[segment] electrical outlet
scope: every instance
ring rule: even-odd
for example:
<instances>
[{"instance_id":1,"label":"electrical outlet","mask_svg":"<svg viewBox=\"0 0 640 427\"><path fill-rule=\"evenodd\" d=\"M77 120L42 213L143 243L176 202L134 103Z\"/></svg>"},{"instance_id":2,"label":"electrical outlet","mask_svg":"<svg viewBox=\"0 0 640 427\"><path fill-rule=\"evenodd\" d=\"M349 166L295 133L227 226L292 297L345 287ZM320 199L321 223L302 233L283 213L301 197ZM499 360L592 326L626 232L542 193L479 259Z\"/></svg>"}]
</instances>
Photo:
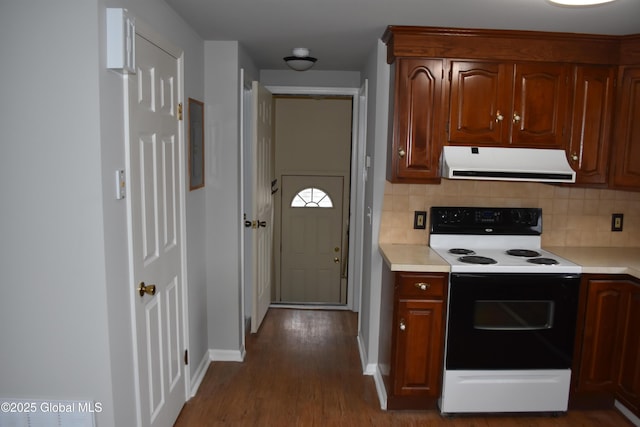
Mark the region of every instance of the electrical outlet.
<instances>
[{"instance_id":1,"label":"electrical outlet","mask_svg":"<svg viewBox=\"0 0 640 427\"><path fill-rule=\"evenodd\" d=\"M614 232L619 232L623 230L623 214L621 213L613 213L612 216L611 231Z\"/></svg>"},{"instance_id":2,"label":"electrical outlet","mask_svg":"<svg viewBox=\"0 0 640 427\"><path fill-rule=\"evenodd\" d=\"M415 211L414 214L414 229L426 229L426 221L427 215L426 211Z\"/></svg>"}]
</instances>

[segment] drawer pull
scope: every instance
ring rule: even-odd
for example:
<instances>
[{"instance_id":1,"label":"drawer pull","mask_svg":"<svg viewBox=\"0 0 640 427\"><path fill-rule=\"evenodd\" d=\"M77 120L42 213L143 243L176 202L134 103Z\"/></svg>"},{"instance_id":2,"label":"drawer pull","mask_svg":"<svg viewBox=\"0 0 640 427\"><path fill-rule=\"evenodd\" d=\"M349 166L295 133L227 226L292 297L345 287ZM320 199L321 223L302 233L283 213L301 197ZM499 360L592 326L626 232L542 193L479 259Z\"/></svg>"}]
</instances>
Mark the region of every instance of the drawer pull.
<instances>
[{"instance_id":1,"label":"drawer pull","mask_svg":"<svg viewBox=\"0 0 640 427\"><path fill-rule=\"evenodd\" d=\"M429 289L430 289L431 285L429 283L419 282L414 284L414 286L419 289L425 291Z\"/></svg>"}]
</instances>

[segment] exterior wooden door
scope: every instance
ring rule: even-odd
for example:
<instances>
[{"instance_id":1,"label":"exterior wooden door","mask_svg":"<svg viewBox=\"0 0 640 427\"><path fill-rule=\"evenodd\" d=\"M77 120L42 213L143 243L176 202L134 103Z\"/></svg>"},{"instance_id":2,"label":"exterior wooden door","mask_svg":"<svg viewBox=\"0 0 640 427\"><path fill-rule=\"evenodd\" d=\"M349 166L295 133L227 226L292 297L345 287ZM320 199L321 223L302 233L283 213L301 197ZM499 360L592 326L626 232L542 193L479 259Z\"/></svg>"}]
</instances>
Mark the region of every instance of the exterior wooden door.
<instances>
[{"instance_id":1,"label":"exterior wooden door","mask_svg":"<svg viewBox=\"0 0 640 427\"><path fill-rule=\"evenodd\" d=\"M342 217L344 179L340 176L304 176L284 175L282 184L281 273L281 302L303 303L346 304L345 294L341 289L341 274L343 259L342 243L343 239Z\"/></svg>"}]
</instances>

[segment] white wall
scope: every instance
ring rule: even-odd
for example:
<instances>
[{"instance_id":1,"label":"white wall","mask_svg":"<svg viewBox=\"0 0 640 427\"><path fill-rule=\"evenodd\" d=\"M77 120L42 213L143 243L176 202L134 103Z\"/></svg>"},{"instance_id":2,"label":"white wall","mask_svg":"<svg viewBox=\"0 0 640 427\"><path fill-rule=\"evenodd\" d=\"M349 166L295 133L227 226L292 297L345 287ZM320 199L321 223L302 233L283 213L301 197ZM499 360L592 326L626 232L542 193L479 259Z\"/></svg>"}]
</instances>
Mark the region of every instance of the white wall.
<instances>
[{"instance_id":1,"label":"white wall","mask_svg":"<svg viewBox=\"0 0 640 427\"><path fill-rule=\"evenodd\" d=\"M359 88L361 85L359 72L349 71L337 71L315 70L312 69L307 71L302 72L291 70L260 70L260 81L265 86L315 87Z\"/></svg>"},{"instance_id":2,"label":"white wall","mask_svg":"<svg viewBox=\"0 0 640 427\"><path fill-rule=\"evenodd\" d=\"M207 222L206 232L208 293L207 297L208 315L208 336L210 349L219 355L225 352L239 357L243 351L240 270L241 207L240 194L240 134L239 121L240 117L239 46L237 41L205 41L205 139L210 142L206 148L206 164Z\"/></svg>"},{"instance_id":3,"label":"white wall","mask_svg":"<svg viewBox=\"0 0 640 427\"><path fill-rule=\"evenodd\" d=\"M0 50L3 60L2 78L0 82L2 144L0 158L0 191L3 201L0 205L1 270L0 306L1 344L0 396L54 399L96 399L104 404L105 412L101 417L105 425L113 425L113 411L106 297L104 216L102 194L98 67L99 57L97 24L98 6L96 1L66 0L55 2L33 0L28 2L3 2L0 17Z\"/></svg>"},{"instance_id":4,"label":"white wall","mask_svg":"<svg viewBox=\"0 0 640 427\"><path fill-rule=\"evenodd\" d=\"M379 39L370 56L362 76L363 80L368 79L369 83L367 129L367 142L366 153L371 159L371 167L368 172L368 177L365 190L365 212L370 208L372 221L365 220L364 227L362 289L362 300L359 337L365 352L364 368L371 374L378 360L378 346L381 290L382 258L378 249L378 239L386 173L386 157L388 136L389 86L389 67L386 63L386 46Z\"/></svg>"},{"instance_id":5,"label":"white wall","mask_svg":"<svg viewBox=\"0 0 640 427\"><path fill-rule=\"evenodd\" d=\"M4 201L0 205L0 234L1 238L0 327L0 397L52 399L91 399L102 403L104 411L97 415L99 426L135 425L135 418L129 301L133 286L128 281L125 203L114 198L114 170L124 168L122 76L105 69L105 7L125 7L185 52L185 96L203 97L202 41L164 2L155 0L104 1L100 0L30 0L22 2L2 2L0 17L0 53L4 61L0 84L2 141L0 147L0 192ZM192 312L191 345L206 349L206 325L197 321L207 313L197 307ZM206 216L196 201L188 200L188 212L197 218ZM197 279L200 261L189 267ZM195 286L195 298L206 291Z\"/></svg>"}]
</instances>

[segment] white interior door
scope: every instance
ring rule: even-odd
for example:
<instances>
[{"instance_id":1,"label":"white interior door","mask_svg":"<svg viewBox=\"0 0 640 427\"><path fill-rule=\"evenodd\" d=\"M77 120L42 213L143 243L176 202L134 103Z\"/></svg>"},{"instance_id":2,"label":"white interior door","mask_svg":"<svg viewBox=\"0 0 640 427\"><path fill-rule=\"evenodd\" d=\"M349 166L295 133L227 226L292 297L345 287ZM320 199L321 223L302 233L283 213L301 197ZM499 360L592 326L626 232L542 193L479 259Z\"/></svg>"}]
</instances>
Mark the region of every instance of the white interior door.
<instances>
[{"instance_id":1,"label":"white interior door","mask_svg":"<svg viewBox=\"0 0 640 427\"><path fill-rule=\"evenodd\" d=\"M272 94L255 80L252 85L253 98L252 167L252 207L251 211L254 215L252 233L252 304L251 333L257 332L268 310L271 300L271 295L273 224L273 198L271 192L272 168L272 143L273 119Z\"/></svg>"},{"instance_id":2,"label":"white interior door","mask_svg":"<svg viewBox=\"0 0 640 427\"><path fill-rule=\"evenodd\" d=\"M178 114L178 60L142 37L136 34L137 75L128 76L129 118L130 133L128 154L129 158L129 191L131 227L131 264L134 283L131 287L135 325L136 350L135 361L139 393L138 400L140 427L172 426L185 402L185 380L183 370L183 354L184 350L182 306L183 278L182 272L181 199L181 157ZM139 290L144 282L141 296Z\"/></svg>"},{"instance_id":3,"label":"white interior door","mask_svg":"<svg viewBox=\"0 0 640 427\"><path fill-rule=\"evenodd\" d=\"M282 184L281 273L281 302L344 304L343 292L341 292L341 269L343 261L342 244L343 192L344 178L340 176L304 176L284 175Z\"/></svg>"}]
</instances>

